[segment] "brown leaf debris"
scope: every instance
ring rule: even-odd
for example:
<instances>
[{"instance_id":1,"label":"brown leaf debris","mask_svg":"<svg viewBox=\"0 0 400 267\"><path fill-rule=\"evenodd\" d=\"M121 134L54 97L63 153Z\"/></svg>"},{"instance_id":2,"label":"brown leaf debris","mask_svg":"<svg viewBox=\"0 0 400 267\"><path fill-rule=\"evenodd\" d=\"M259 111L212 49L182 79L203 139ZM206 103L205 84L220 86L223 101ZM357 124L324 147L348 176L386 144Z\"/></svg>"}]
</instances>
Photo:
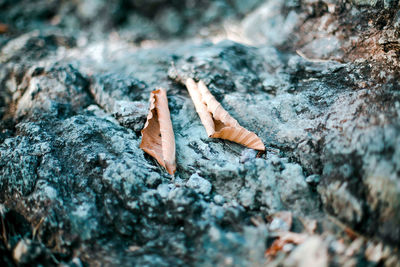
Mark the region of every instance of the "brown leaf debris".
<instances>
[{"instance_id":1,"label":"brown leaf debris","mask_svg":"<svg viewBox=\"0 0 400 267\"><path fill-rule=\"evenodd\" d=\"M256 150L265 151L265 146L259 137L254 133L239 125L239 123L232 117L229 114L214 97L210 92L204 82L200 80L197 84L192 78L188 78L185 83L194 104L197 112L204 126L209 137L229 140L243 145Z\"/></svg>"},{"instance_id":2,"label":"brown leaf debris","mask_svg":"<svg viewBox=\"0 0 400 267\"><path fill-rule=\"evenodd\" d=\"M0 34L3 34L8 32L9 28L10 27L6 24L2 23L0 23Z\"/></svg>"},{"instance_id":3,"label":"brown leaf debris","mask_svg":"<svg viewBox=\"0 0 400 267\"><path fill-rule=\"evenodd\" d=\"M142 131L142 141L140 145L140 148L153 157L164 167L165 167L169 174L173 175L176 171L175 152L175 141L174 134L170 117L170 112L168 106L168 102L165 90L163 89L159 89L152 92L150 96L150 108L145 125Z\"/></svg>"},{"instance_id":4,"label":"brown leaf debris","mask_svg":"<svg viewBox=\"0 0 400 267\"><path fill-rule=\"evenodd\" d=\"M297 245L302 243L307 239L308 235L303 233L297 233L285 231L280 233L279 232L279 236L266 251L265 254L267 256L275 256L278 252L283 250L284 246L287 244L293 244Z\"/></svg>"}]
</instances>

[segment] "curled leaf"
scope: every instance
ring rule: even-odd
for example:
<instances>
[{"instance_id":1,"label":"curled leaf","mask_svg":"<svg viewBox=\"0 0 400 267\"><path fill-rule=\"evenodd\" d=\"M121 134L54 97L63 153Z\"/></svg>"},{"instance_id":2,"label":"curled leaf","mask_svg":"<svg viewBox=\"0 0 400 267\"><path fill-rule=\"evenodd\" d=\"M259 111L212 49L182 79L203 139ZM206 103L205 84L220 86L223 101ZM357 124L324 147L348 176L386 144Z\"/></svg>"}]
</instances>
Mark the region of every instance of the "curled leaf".
<instances>
[{"instance_id":1,"label":"curled leaf","mask_svg":"<svg viewBox=\"0 0 400 267\"><path fill-rule=\"evenodd\" d=\"M152 92L150 96L150 108L145 125L142 131L142 141L140 145L140 148L153 157L164 167L165 167L169 174L174 174L176 170L175 155L175 143L174 134L172 126L166 93L164 89L159 89Z\"/></svg>"},{"instance_id":2,"label":"curled leaf","mask_svg":"<svg viewBox=\"0 0 400 267\"><path fill-rule=\"evenodd\" d=\"M197 112L204 126L209 137L229 140L243 145L250 148L257 150L265 151L265 147L261 139L254 133L239 125L239 123L232 117L229 114L214 97L208 89L204 82L200 80L197 84L192 78L188 78L185 83L194 104Z\"/></svg>"}]
</instances>

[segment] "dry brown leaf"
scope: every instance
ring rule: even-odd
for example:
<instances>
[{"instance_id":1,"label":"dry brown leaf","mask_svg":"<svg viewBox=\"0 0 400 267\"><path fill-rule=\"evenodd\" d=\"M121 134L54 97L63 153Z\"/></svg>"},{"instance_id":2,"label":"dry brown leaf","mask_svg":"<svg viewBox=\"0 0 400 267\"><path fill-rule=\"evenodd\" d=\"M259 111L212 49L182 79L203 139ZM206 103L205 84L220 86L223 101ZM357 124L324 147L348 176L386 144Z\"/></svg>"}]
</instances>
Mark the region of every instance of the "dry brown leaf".
<instances>
[{"instance_id":1,"label":"dry brown leaf","mask_svg":"<svg viewBox=\"0 0 400 267\"><path fill-rule=\"evenodd\" d=\"M214 97L210 92L204 82L200 80L197 84L192 78L188 78L185 84L188 90L196 109L209 137L229 140L243 145L256 150L265 151L265 147L262 141L255 133L251 132L239 125L239 123L232 117L229 114Z\"/></svg>"},{"instance_id":2,"label":"dry brown leaf","mask_svg":"<svg viewBox=\"0 0 400 267\"><path fill-rule=\"evenodd\" d=\"M8 32L9 28L7 24L0 23L0 34L2 34Z\"/></svg>"},{"instance_id":3,"label":"dry brown leaf","mask_svg":"<svg viewBox=\"0 0 400 267\"><path fill-rule=\"evenodd\" d=\"M359 235L359 234L349 227L345 227L344 232L345 230L345 232L349 237L350 239L355 240Z\"/></svg>"},{"instance_id":4,"label":"dry brown leaf","mask_svg":"<svg viewBox=\"0 0 400 267\"><path fill-rule=\"evenodd\" d=\"M266 250L265 255L268 256L274 256L280 251L281 251L286 244L295 244L297 245L302 243L307 239L308 235L303 233L285 232L280 232L279 235L278 239L275 240L270 247Z\"/></svg>"},{"instance_id":5,"label":"dry brown leaf","mask_svg":"<svg viewBox=\"0 0 400 267\"><path fill-rule=\"evenodd\" d=\"M175 140L170 115L166 93L164 89L159 89L152 92L150 96L150 108L145 125L142 131L142 141L140 145L140 148L153 157L164 167L165 167L169 174L174 174L176 170L175 155Z\"/></svg>"}]
</instances>

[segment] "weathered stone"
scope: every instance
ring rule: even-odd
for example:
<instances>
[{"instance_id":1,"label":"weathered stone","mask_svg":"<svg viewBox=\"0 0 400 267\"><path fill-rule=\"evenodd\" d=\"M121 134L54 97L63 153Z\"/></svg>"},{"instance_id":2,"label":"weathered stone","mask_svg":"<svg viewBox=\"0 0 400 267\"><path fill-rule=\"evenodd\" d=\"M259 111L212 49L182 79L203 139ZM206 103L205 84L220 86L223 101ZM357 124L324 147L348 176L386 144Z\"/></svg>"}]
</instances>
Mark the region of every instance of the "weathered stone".
<instances>
[{"instance_id":1,"label":"weathered stone","mask_svg":"<svg viewBox=\"0 0 400 267\"><path fill-rule=\"evenodd\" d=\"M35 1L37 8L32 8L33 1L20 0L15 3L0 0L0 16L13 27L0 38L0 199L0 213L7 239L0 242L1 263L87 265L120 265L165 266L200 265L243 266L268 264L263 254L274 238L267 232L276 226L269 215L287 209L294 217L292 231L312 232L300 222L318 217L318 230L302 244L288 246L274 259L276 264L292 266L317 261L324 265L360 264L369 260L355 250L365 251L364 241L350 243L347 235L371 236L388 246L400 242L400 137L400 111L398 41L398 1L268 1L257 7L261 1L183 1L180 5L168 0L95 1L89 0L75 2ZM225 140L209 138L182 81L188 77L204 81L222 106L242 125L260 136L267 148L265 155ZM149 92L160 87L166 88L176 142L177 171L174 177L169 176L155 160L140 149L140 133L147 115ZM231 23L223 36L243 41L246 45L229 40L215 42L193 40L194 33L220 39L222 30L215 30L227 20ZM394 254L381 259L387 265L397 260ZM230 31L233 25L241 26L233 38ZM175 36L191 38L171 41ZM203 28L220 20L221 24ZM233 20L244 15L242 22Z\"/></svg>"}]
</instances>

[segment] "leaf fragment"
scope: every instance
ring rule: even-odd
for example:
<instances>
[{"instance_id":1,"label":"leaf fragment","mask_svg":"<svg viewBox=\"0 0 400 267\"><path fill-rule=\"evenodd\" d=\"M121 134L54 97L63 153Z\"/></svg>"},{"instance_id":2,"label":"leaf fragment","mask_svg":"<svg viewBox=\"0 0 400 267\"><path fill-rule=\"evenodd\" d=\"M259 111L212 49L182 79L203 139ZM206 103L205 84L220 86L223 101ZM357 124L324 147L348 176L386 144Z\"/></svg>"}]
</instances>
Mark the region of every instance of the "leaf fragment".
<instances>
[{"instance_id":1,"label":"leaf fragment","mask_svg":"<svg viewBox=\"0 0 400 267\"><path fill-rule=\"evenodd\" d=\"M0 23L0 34L3 34L8 32L9 28L10 27L6 24L2 23Z\"/></svg>"},{"instance_id":2,"label":"leaf fragment","mask_svg":"<svg viewBox=\"0 0 400 267\"><path fill-rule=\"evenodd\" d=\"M192 78L188 78L185 83L194 104L197 112L204 126L209 137L216 138L226 139L256 150L265 151L265 147L261 139L254 133L239 125L239 123L232 117L229 114L215 98L208 89L204 82L200 80L197 84Z\"/></svg>"},{"instance_id":3,"label":"leaf fragment","mask_svg":"<svg viewBox=\"0 0 400 267\"><path fill-rule=\"evenodd\" d=\"M297 233L286 231L282 232L280 232L278 237L266 251L265 254L267 256L275 256L278 252L283 250L284 246L287 244L295 244L297 245L302 243L307 239L308 235L303 233Z\"/></svg>"},{"instance_id":4,"label":"leaf fragment","mask_svg":"<svg viewBox=\"0 0 400 267\"><path fill-rule=\"evenodd\" d=\"M166 169L169 174L173 175L176 171L175 152L175 140L174 135L166 93L165 89L159 89L152 92L150 96L150 108L145 125L142 131L142 140L140 146L141 149L153 157Z\"/></svg>"}]
</instances>

